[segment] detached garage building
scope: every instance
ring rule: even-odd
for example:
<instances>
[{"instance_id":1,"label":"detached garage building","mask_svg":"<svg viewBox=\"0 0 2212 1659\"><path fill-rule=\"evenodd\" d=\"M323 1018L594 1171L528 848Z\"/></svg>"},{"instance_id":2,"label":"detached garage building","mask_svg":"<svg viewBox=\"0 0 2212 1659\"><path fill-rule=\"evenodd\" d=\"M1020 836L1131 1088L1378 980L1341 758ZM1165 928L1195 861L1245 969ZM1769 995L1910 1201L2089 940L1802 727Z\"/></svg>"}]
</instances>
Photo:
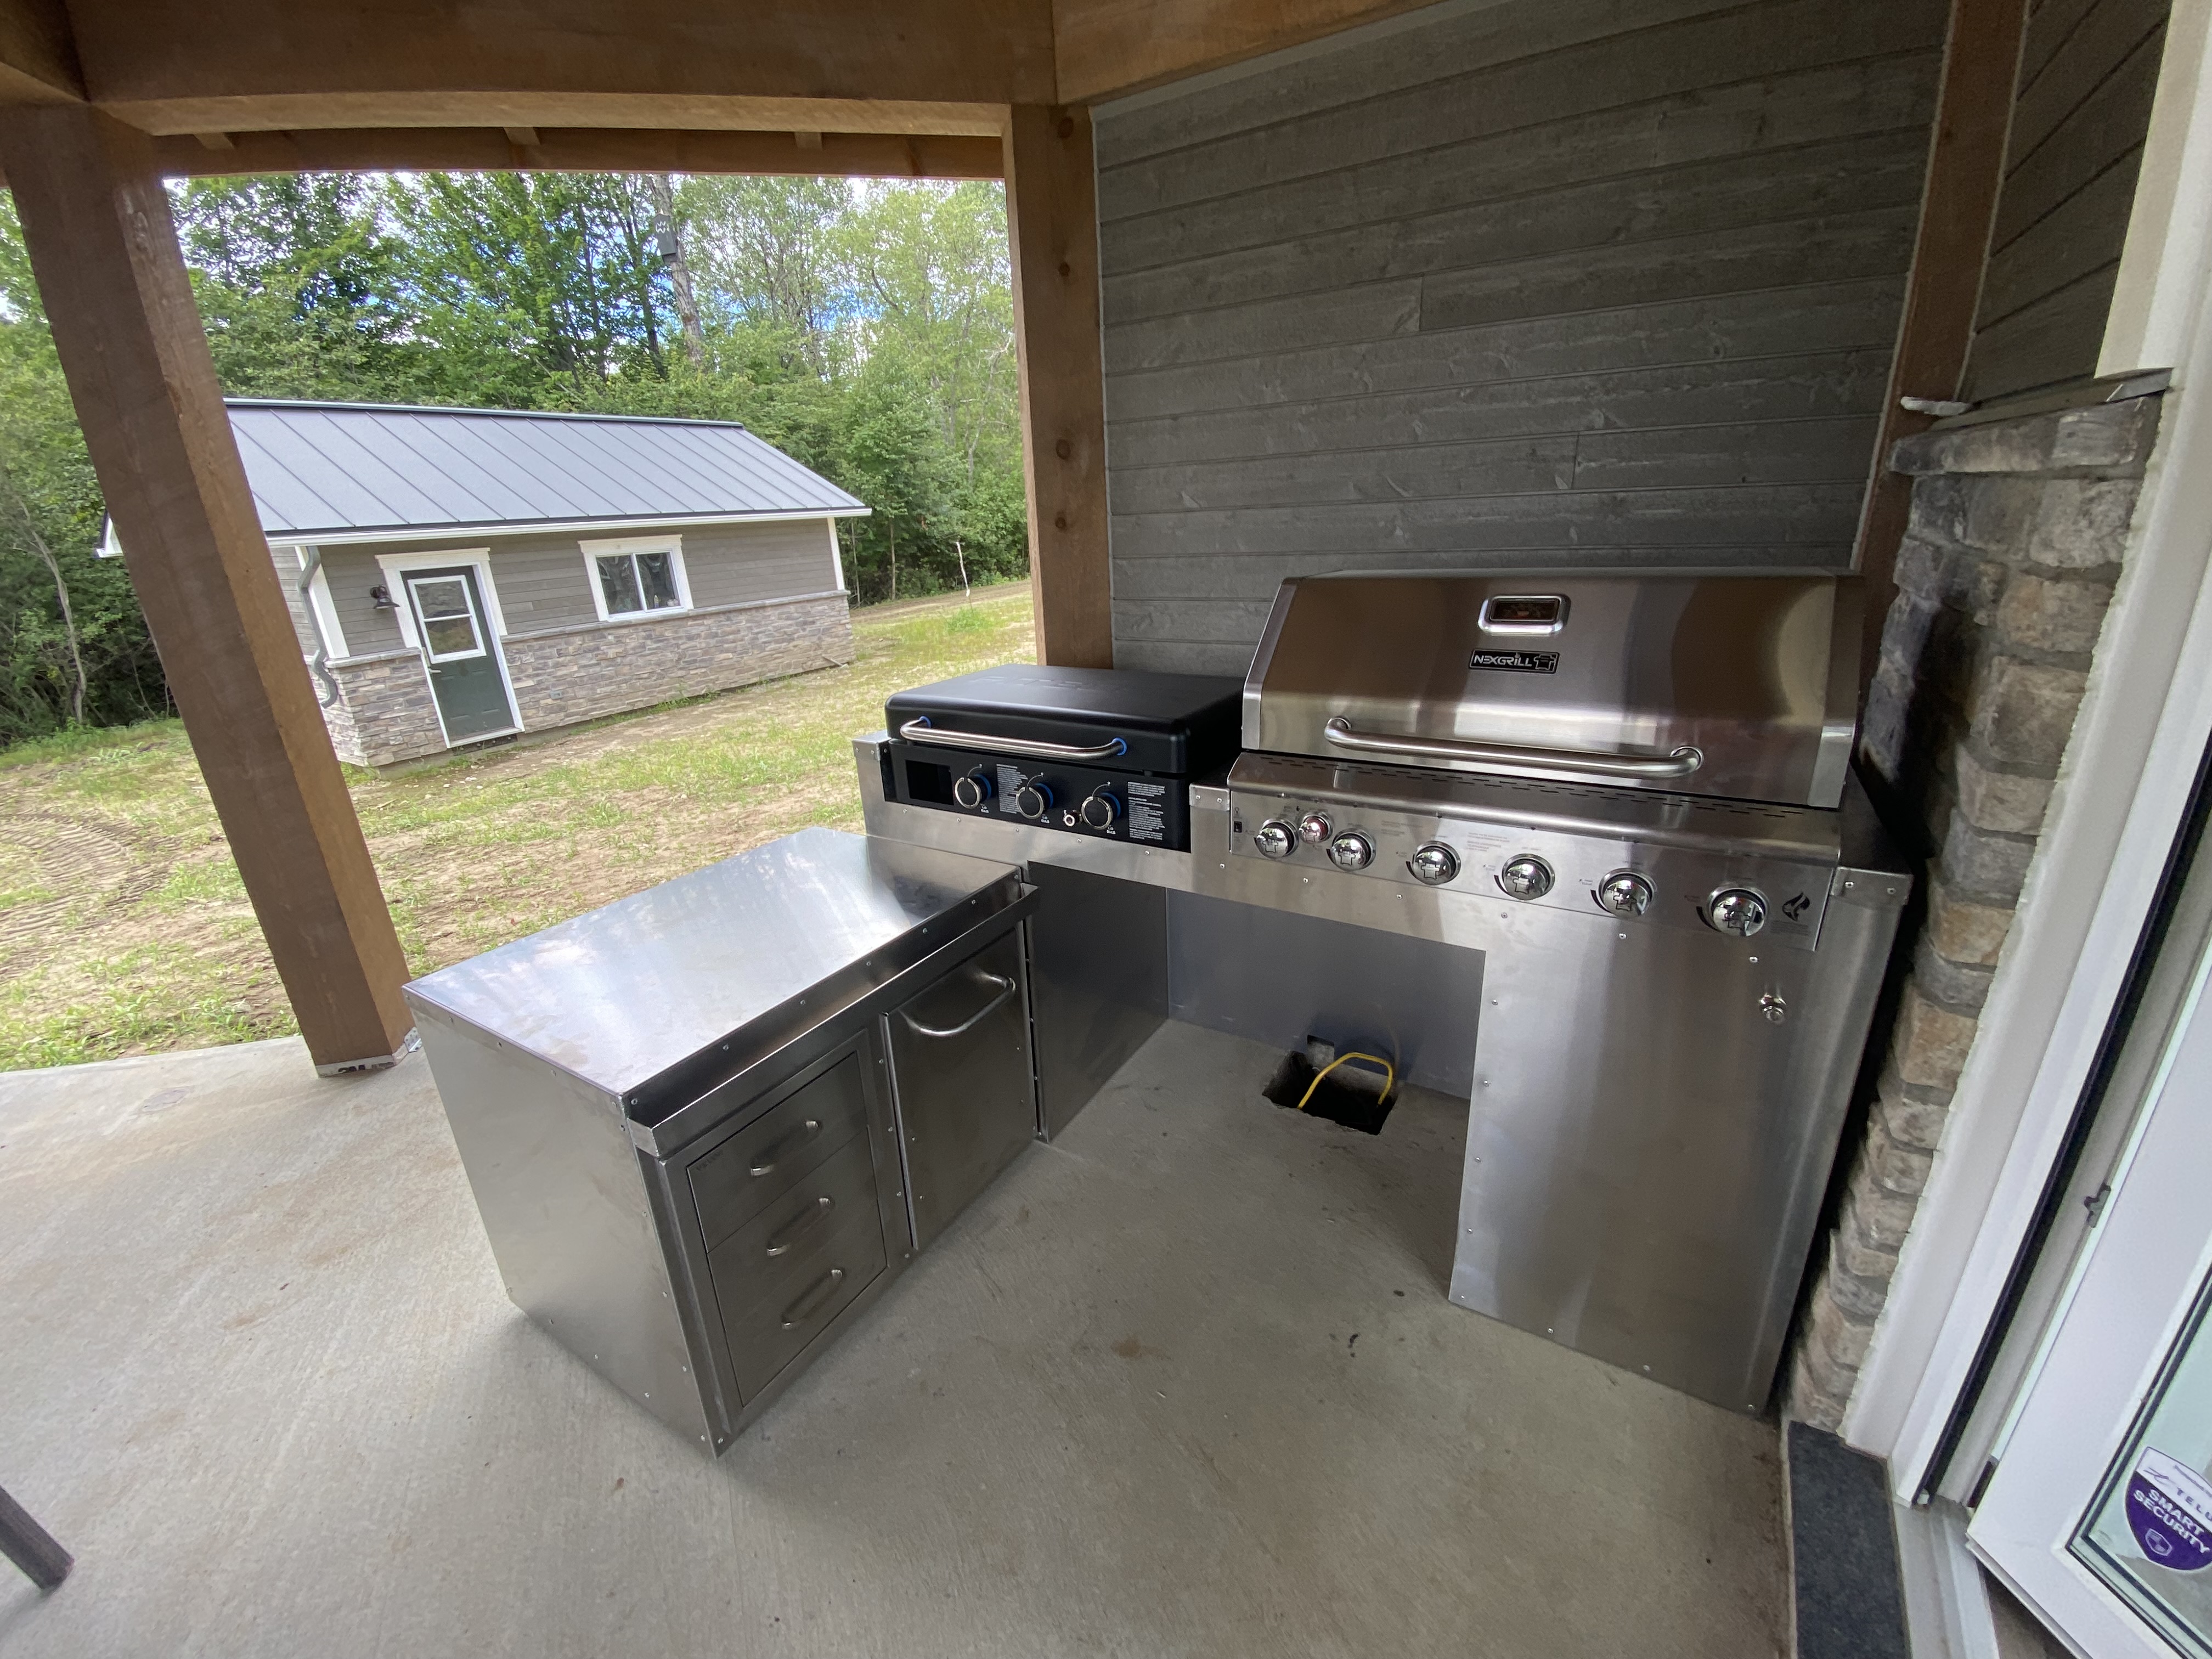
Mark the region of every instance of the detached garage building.
<instances>
[{"instance_id":1,"label":"detached garage building","mask_svg":"<svg viewBox=\"0 0 2212 1659\"><path fill-rule=\"evenodd\" d=\"M869 512L862 503L734 422L234 398L228 410L254 497L339 757L356 764L381 765L850 660L852 647L836 520Z\"/></svg>"}]
</instances>

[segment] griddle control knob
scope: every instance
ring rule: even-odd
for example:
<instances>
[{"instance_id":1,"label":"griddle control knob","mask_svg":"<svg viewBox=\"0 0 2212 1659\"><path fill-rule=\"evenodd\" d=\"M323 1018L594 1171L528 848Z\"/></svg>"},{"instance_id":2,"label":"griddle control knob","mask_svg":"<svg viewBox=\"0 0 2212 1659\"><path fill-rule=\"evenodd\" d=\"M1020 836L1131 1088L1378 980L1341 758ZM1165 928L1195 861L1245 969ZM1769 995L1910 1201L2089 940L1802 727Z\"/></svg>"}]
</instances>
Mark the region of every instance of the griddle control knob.
<instances>
[{"instance_id":1,"label":"griddle control knob","mask_svg":"<svg viewBox=\"0 0 2212 1659\"><path fill-rule=\"evenodd\" d=\"M979 768L955 781L953 787L954 799L961 807L974 810L984 805L995 795L995 785L987 770Z\"/></svg>"},{"instance_id":2,"label":"griddle control knob","mask_svg":"<svg viewBox=\"0 0 2212 1659\"><path fill-rule=\"evenodd\" d=\"M1336 866L1347 872L1358 872L1367 868L1374 860L1374 847L1369 838L1359 831L1347 830L1336 835L1328 844L1328 857Z\"/></svg>"},{"instance_id":3,"label":"griddle control knob","mask_svg":"<svg viewBox=\"0 0 2212 1659\"><path fill-rule=\"evenodd\" d=\"M1111 826L1121 815L1123 808L1121 799L1108 787L1101 787L1086 798L1079 811L1083 824L1096 830L1103 830Z\"/></svg>"},{"instance_id":4,"label":"griddle control knob","mask_svg":"<svg viewBox=\"0 0 2212 1659\"><path fill-rule=\"evenodd\" d=\"M1407 867L1417 880L1429 886L1442 886L1455 879L1461 868L1459 857L1453 848L1441 842L1429 842L1419 848L1407 861Z\"/></svg>"},{"instance_id":5,"label":"griddle control knob","mask_svg":"<svg viewBox=\"0 0 2212 1659\"><path fill-rule=\"evenodd\" d=\"M1625 919L1639 917L1645 913L1654 896L1652 886L1645 878L1632 871L1620 871L1608 875L1595 890L1595 897L1600 908L1613 916Z\"/></svg>"},{"instance_id":6,"label":"griddle control knob","mask_svg":"<svg viewBox=\"0 0 2212 1659\"><path fill-rule=\"evenodd\" d=\"M1324 845L1330 839L1333 825L1326 813L1316 811L1304 815L1297 823L1297 832L1300 839L1310 845Z\"/></svg>"},{"instance_id":7,"label":"griddle control knob","mask_svg":"<svg viewBox=\"0 0 2212 1659\"><path fill-rule=\"evenodd\" d=\"M1026 819L1042 821L1052 809L1055 798L1050 785L1041 780L1026 782L1015 793L1014 802L1017 811Z\"/></svg>"},{"instance_id":8,"label":"griddle control knob","mask_svg":"<svg viewBox=\"0 0 2212 1659\"><path fill-rule=\"evenodd\" d=\"M1498 884L1509 896L1525 901L1540 898L1552 890L1555 879L1553 870L1543 859L1532 854L1523 854L1512 859L1499 871Z\"/></svg>"},{"instance_id":9,"label":"griddle control knob","mask_svg":"<svg viewBox=\"0 0 2212 1659\"><path fill-rule=\"evenodd\" d=\"M1278 860L1288 857L1297 847L1297 835L1291 826L1279 820L1272 820L1264 823L1255 834L1253 839L1256 849L1267 858Z\"/></svg>"},{"instance_id":10,"label":"griddle control knob","mask_svg":"<svg viewBox=\"0 0 2212 1659\"><path fill-rule=\"evenodd\" d=\"M1705 915L1709 924L1719 932L1747 939L1759 932L1766 921L1765 902L1759 894L1748 889L1730 888L1716 890L1708 900Z\"/></svg>"}]
</instances>

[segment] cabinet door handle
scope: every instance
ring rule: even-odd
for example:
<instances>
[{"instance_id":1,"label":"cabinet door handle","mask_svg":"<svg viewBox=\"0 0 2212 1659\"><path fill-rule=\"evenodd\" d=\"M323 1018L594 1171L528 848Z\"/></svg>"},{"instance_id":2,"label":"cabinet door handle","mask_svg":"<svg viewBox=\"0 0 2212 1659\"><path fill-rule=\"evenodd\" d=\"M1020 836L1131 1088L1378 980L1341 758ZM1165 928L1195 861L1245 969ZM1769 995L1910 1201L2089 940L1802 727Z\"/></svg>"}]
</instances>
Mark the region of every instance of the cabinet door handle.
<instances>
[{"instance_id":1,"label":"cabinet door handle","mask_svg":"<svg viewBox=\"0 0 2212 1659\"><path fill-rule=\"evenodd\" d=\"M901 1018L916 1034L931 1038L951 1038L964 1034L1010 999L1018 988L1015 979L978 968L974 970L976 977L988 984L1000 988L996 995L970 1017L957 1025L940 1028L924 1024L906 1010L901 1010Z\"/></svg>"},{"instance_id":2,"label":"cabinet door handle","mask_svg":"<svg viewBox=\"0 0 2212 1659\"><path fill-rule=\"evenodd\" d=\"M829 1215L835 1206L831 1195L822 1194L787 1224L780 1234L768 1244L765 1253L769 1258L778 1258L788 1254L796 1240Z\"/></svg>"},{"instance_id":3,"label":"cabinet door handle","mask_svg":"<svg viewBox=\"0 0 2212 1659\"><path fill-rule=\"evenodd\" d=\"M799 1129L775 1144L758 1162L749 1166L749 1174L755 1178L769 1176L777 1166L778 1163L808 1143L820 1133L823 1126L821 1120L807 1119Z\"/></svg>"},{"instance_id":4,"label":"cabinet door handle","mask_svg":"<svg viewBox=\"0 0 2212 1659\"><path fill-rule=\"evenodd\" d=\"M846 1276L844 1269L833 1267L785 1310L780 1326L784 1331L796 1328L819 1311Z\"/></svg>"}]
</instances>

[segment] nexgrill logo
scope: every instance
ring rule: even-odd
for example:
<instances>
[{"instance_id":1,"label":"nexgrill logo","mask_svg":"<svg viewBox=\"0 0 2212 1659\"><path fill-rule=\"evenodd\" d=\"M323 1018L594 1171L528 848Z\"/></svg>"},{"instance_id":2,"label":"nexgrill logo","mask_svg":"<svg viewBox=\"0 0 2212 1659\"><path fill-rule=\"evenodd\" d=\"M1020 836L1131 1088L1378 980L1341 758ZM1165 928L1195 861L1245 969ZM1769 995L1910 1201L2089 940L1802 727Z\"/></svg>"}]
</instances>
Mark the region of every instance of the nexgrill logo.
<instances>
[{"instance_id":1,"label":"nexgrill logo","mask_svg":"<svg viewBox=\"0 0 2212 1659\"><path fill-rule=\"evenodd\" d=\"M1559 653L1544 651L1498 651L1477 650L1472 653L1469 665L1471 670L1495 670L1529 673L1551 674L1557 672L1560 659Z\"/></svg>"}]
</instances>

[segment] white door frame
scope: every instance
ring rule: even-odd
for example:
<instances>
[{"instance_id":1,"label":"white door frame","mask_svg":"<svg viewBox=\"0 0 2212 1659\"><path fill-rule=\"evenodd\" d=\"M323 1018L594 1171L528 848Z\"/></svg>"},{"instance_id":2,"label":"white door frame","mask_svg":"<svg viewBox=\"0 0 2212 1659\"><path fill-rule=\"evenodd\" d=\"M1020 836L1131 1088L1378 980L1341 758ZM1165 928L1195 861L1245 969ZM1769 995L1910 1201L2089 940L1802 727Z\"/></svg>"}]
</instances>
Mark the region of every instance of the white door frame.
<instances>
[{"instance_id":1,"label":"white door frame","mask_svg":"<svg viewBox=\"0 0 2212 1659\"><path fill-rule=\"evenodd\" d=\"M2175 374L2115 594L2039 848L1926 1188L1842 1428L1848 1442L1887 1459L1899 1498L1917 1492L2027 1232L2119 993L2212 726L2212 313L2206 270L2212 230L2197 213L2164 219L2155 237L2130 229L2128 262L2154 275L2131 279L2130 310L2113 331L2169 358ZM2139 210L2172 215L2173 178L2191 200L2212 190L2212 76L2204 71L2212 0L2176 0L2153 132L2166 154L2146 159Z\"/></svg>"},{"instance_id":2,"label":"white door frame","mask_svg":"<svg viewBox=\"0 0 2212 1659\"><path fill-rule=\"evenodd\" d=\"M2113 1188L2043 1364L2027 1384L2022 1411L1967 1532L1974 1551L2077 1648L2101 1656L2166 1659L2171 1650L2067 1546L2134 1425L2136 1408L2155 1378L2212 1263L2212 1206L2205 1202L2207 1169L2212 1169L2212 1006L2203 1000L2212 949L2205 952L2152 1086L2151 1103L2114 1176Z\"/></svg>"},{"instance_id":3,"label":"white door frame","mask_svg":"<svg viewBox=\"0 0 2212 1659\"><path fill-rule=\"evenodd\" d=\"M465 740L470 744L526 730L504 652L505 621L491 574L489 547L436 552L375 555L387 592L398 602L395 617L404 646L418 653L445 747L453 747L430 677L431 665L415 624L412 599L406 588L405 574L428 568L469 567L476 576L477 592L487 613L489 641L514 723L501 731L477 734Z\"/></svg>"}]
</instances>

